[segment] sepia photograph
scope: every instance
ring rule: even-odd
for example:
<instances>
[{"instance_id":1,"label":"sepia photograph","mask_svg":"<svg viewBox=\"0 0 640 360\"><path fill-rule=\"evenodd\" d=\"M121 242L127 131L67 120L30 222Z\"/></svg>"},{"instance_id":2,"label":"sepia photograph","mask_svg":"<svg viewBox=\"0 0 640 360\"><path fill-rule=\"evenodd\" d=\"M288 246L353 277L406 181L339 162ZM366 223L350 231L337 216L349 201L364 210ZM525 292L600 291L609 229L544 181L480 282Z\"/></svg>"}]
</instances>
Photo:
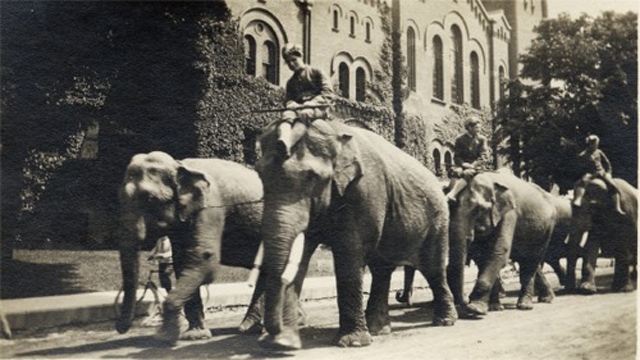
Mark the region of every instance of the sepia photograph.
<instances>
[{"instance_id":1,"label":"sepia photograph","mask_svg":"<svg viewBox=\"0 0 640 360\"><path fill-rule=\"evenodd\" d=\"M0 0L0 359L265 359L612 360L637 360L638 153L638 0L202 0L198 1L64 0Z\"/></svg>"}]
</instances>

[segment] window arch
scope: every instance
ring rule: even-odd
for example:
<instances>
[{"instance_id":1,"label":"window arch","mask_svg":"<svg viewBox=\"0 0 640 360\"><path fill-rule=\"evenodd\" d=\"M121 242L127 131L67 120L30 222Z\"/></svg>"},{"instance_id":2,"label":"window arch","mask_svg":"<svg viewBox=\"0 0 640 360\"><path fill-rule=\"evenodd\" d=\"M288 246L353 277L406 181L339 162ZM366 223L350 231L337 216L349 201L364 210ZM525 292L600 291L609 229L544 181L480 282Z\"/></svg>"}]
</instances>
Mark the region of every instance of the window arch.
<instances>
[{"instance_id":1,"label":"window arch","mask_svg":"<svg viewBox=\"0 0 640 360\"><path fill-rule=\"evenodd\" d=\"M262 59L263 69L263 75L267 81L273 84L278 84L277 71L277 52L275 44L271 41L265 41L263 45L263 55Z\"/></svg>"},{"instance_id":2,"label":"window arch","mask_svg":"<svg viewBox=\"0 0 640 360\"><path fill-rule=\"evenodd\" d=\"M365 101L365 93L366 79L366 75L364 70L361 66L356 69L356 75L355 73L356 81L356 95L355 93L356 99L354 100L362 102Z\"/></svg>"},{"instance_id":3,"label":"window arch","mask_svg":"<svg viewBox=\"0 0 640 360\"><path fill-rule=\"evenodd\" d=\"M342 97L349 98L349 68L347 64L343 62L339 65L338 73L339 71L339 86L340 92Z\"/></svg>"},{"instance_id":4,"label":"window arch","mask_svg":"<svg viewBox=\"0 0 640 360\"><path fill-rule=\"evenodd\" d=\"M416 48L415 50L416 40L415 31L410 26L407 30L407 66L408 86L410 90L415 91L416 89Z\"/></svg>"},{"instance_id":5,"label":"window arch","mask_svg":"<svg viewBox=\"0 0 640 360\"><path fill-rule=\"evenodd\" d=\"M441 158L441 154L439 150L438 149L434 149L432 154L434 161L435 170L435 174L439 176L442 174Z\"/></svg>"},{"instance_id":6,"label":"window arch","mask_svg":"<svg viewBox=\"0 0 640 360\"><path fill-rule=\"evenodd\" d=\"M471 86L470 90L471 102L472 107L478 109L480 108L480 80L479 61L477 53L475 51L470 53L470 66Z\"/></svg>"},{"instance_id":7,"label":"window arch","mask_svg":"<svg viewBox=\"0 0 640 360\"><path fill-rule=\"evenodd\" d=\"M260 20L251 21L244 29L243 34L243 40L245 56L245 70L249 75L264 78L269 82L275 85L279 85L280 79L280 64L279 53L280 43L275 31L265 22Z\"/></svg>"},{"instance_id":8,"label":"window arch","mask_svg":"<svg viewBox=\"0 0 640 360\"><path fill-rule=\"evenodd\" d=\"M505 75L505 70L503 66L500 66L498 71L499 73L498 77L499 81L499 99L505 98L504 97L505 93L505 80L506 82Z\"/></svg>"},{"instance_id":9,"label":"window arch","mask_svg":"<svg viewBox=\"0 0 640 360\"><path fill-rule=\"evenodd\" d=\"M438 98L436 99L444 100L444 75L443 48L442 39L438 36L434 36L432 44L433 58L434 58L432 76L433 74L433 97Z\"/></svg>"},{"instance_id":10,"label":"window arch","mask_svg":"<svg viewBox=\"0 0 640 360\"><path fill-rule=\"evenodd\" d=\"M249 35L244 35L244 43L245 65L245 73L254 77L256 73L256 43L254 38Z\"/></svg>"},{"instance_id":11,"label":"window arch","mask_svg":"<svg viewBox=\"0 0 640 360\"><path fill-rule=\"evenodd\" d=\"M450 48L451 56L452 71L451 84L451 92L452 102L456 104L463 104L463 70L462 47L462 34L459 27L456 25L451 26L451 50Z\"/></svg>"}]
</instances>

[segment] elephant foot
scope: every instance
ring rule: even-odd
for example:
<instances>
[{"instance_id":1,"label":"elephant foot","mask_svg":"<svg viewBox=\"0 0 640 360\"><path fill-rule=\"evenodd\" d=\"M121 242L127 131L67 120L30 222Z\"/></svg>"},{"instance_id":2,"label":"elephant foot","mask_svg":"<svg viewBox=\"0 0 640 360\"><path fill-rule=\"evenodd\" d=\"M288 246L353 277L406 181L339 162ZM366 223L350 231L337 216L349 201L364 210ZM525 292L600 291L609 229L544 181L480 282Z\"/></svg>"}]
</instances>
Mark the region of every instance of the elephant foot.
<instances>
[{"instance_id":1,"label":"elephant foot","mask_svg":"<svg viewBox=\"0 0 640 360\"><path fill-rule=\"evenodd\" d=\"M590 282L584 282L580 284L579 292L582 294L587 295L591 295L597 293L597 288L595 284Z\"/></svg>"},{"instance_id":2,"label":"elephant foot","mask_svg":"<svg viewBox=\"0 0 640 360\"><path fill-rule=\"evenodd\" d=\"M301 340L298 332L295 330L289 328L285 328L284 330L275 336L268 333L263 334L259 339L259 345L264 348L269 350L278 351L285 351L298 350L302 348Z\"/></svg>"},{"instance_id":3,"label":"elephant foot","mask_svg":"<svg viewBox=\"0 0 640 360\"><path fill-rule=\"evenodd\" d=\"M192 341L209 339L212 337L211 332L210 330L203 328L191 328L181 334L179 338L181 340Z\"/></svg>"},{"instance_id":4,"label":"elephant foot","mask_svg":"<svg viewBox=\"0 0 640 360\"><path fill-rule=\"evenodd\" d=\"M358 347L369 346L373 341L371 334L368 331L364 330L346 334L338 334L334 341L334 344L340 347Z\"/></svg>"},{"instance_id":5,"label":"elephant foot","mask_svg":"<svg viewBox=\"0 0 640 360\"><path fill-rule=\"evenodd\" d=\"M387 317L386 321L382 319L382 316L371 316L367 318L367 326L371 335L387 335L391 333L391 327L390 322Z\"/></svg>"},{"instance_id":6,"label":"elephant foot","mask_svg":"<svg viewBox=\"0 0 640 360\"><path fill-rule=\"evenodd\" d=\"M260 320L249 316L244 318L240 325L238 329L241 334L261 334L263 327Z\"/></svg>"},{"instance_id":7,"label":"elephant foot","mask_svg":"<svg viewBox=\"0 0 640 360\"><path fill-rule=\"evenodd\" d=\"M470 303L465 306L464 307L468 315L475 316L480 316L487 315L489 309L488 308L488 304L484 302L480 301L471 301Z\"/></svg>"},{"instance_id":8,"label":"elephant foot","mask_svg":"<svg viewBox=\"0 0 640 360\"><path fill-rule=\"evenodd\" d=\"M553 293L542 296L538 296L538 303L552 303L555 298L555 296Z\"/></svg>"},{"instance_id":9,"label":"elephant foot","mask_svg":"<svg viewBox=\"0 0 640 360\"><path fill-rule=\"evenodd\" d=\"M517 303L516 305L517 309L522 310L532 310L533 308L533 301L531 296L527 295L526 295L519 298Z\"/></svg>"},{"instance_id":10,"label":"elephant foot","mask_svg":"<svg viewBox=\"0 0 640 360\"><path fill-rule=\"evenodd\" d=\"M615 292L631 292L635 291L635 287L631 284L629 283L621 287L614 287L611 289Z\"/></svg>"},{"instance_id":11,"label":"elephant foot","mask_svg":"<svg viewBox=\"0 0 640 360\"><path fill-rule=\"evenodd\" d=\"M490 303L489 306L488 310L492 312L495 311L502 311L505 309L503 305L499 302L493 302L495 303Z\"/></svg>"},{"instance_id":12,"label":"elephant foot","mask_svg":"<svg viewBox=\"0 0 640 360\"><path fill-rule=\"evenodd\" d=\"M455 307L453 303L445 302L439 306L435 307L432 323L433 326L453 326L458 318L458 314Z\"/></svg>"},{"instance_id":13,"label":"elephant foot","mask_svg":"<svg viewBox=\"0 0 640 360\"><path fill-rule=\"evenodd\" d=\"M399 290L401 291L397 291L395 296L397 301L400 303L406 303L409 307L412 306L411 298L412 294L412 291L407 291Z\"/></svg>"},{"instance_id":14,"label":"elephant foot","mask_svg":"<svg viewBox=\"0 0 640 360\"><path fill-rule=\"evenodd\" d=\"M169 309L165 306L164 313L164 317L162 325L154 337L155 340L163 344L168 346L172 346L176 344L180 336L181 330L181 324L180 320L179 311Z\"/></svg>"}]
</instances>

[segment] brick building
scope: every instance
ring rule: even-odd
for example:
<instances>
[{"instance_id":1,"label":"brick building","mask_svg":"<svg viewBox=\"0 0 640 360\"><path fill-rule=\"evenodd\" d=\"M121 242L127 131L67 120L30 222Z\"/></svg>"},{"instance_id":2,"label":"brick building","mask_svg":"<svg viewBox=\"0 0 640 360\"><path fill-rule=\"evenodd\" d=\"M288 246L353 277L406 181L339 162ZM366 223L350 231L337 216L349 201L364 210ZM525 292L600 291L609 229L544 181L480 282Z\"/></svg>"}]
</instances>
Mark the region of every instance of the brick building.
<instances>
[{"instance_id":1,"label":"brick building","mask_svg":"<svg viewBox=\"0 0 640 360\"><path fill-rule=\"evenodd\" d=\"M284 86L291 73L281 59L279 50L286 42L303 44L307 62L321 69L330 76L340 95L359 102L365 99L366 84L379 64L381 48L387 34L383 31L380 7L383 2L390 7L392 26L401 32L401 46L407 73L406 85L410 92L402 107L406 112L418 115L425 121L428 131L424 135L430 144L430 150L437 168L452 162L452 145L450 141L438 138L432 128L454 107L467 104L478 111L490 109L502 94L501 79L518 75L517 56L526 49L533 37L533 27L547 16L546 0L288 0L226 0L233 16L238 18L245 43L246 72L252 75L261 76L277 86Z\"/></svg>"}]
</instances>

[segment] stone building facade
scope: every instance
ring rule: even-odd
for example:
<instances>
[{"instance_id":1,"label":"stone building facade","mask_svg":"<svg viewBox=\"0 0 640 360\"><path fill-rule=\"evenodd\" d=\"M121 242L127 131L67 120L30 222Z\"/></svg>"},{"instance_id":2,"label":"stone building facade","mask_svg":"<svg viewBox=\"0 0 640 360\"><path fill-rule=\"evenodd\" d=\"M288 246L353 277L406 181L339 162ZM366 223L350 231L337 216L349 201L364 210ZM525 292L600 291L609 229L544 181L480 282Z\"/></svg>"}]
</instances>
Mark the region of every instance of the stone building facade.
<instances>
[{"instance_id":1,"label":"stone building facade","mask_svg":"<svg viewBox=\"0 0 640 360\"><path fill-rule=\"evenodd\" d=\"M233 16L238 18L245 43L246 72L255 76L262 76L276 86L284 86L291 73L281 59L280 50L285 43L303 44L305 60L329 75L339 95L357 101L365 100L366 85L379 65L382 46L387 34L383 31L380 8L383 3L391 8L391 25L401 33L401 45L407 77L405 82L410 94L403 103L403 109L408 113L420 116L426 123L426 137L437 168L448 166L453 160L452 139L439 139L433 128L457 106L467 105L479 112L487 111L504 93L500 80L518 75L518 55L526 50L534 35L532 29L547 15L546 0L287 0L226 0Z\"/></svg>"}]
</instances>

